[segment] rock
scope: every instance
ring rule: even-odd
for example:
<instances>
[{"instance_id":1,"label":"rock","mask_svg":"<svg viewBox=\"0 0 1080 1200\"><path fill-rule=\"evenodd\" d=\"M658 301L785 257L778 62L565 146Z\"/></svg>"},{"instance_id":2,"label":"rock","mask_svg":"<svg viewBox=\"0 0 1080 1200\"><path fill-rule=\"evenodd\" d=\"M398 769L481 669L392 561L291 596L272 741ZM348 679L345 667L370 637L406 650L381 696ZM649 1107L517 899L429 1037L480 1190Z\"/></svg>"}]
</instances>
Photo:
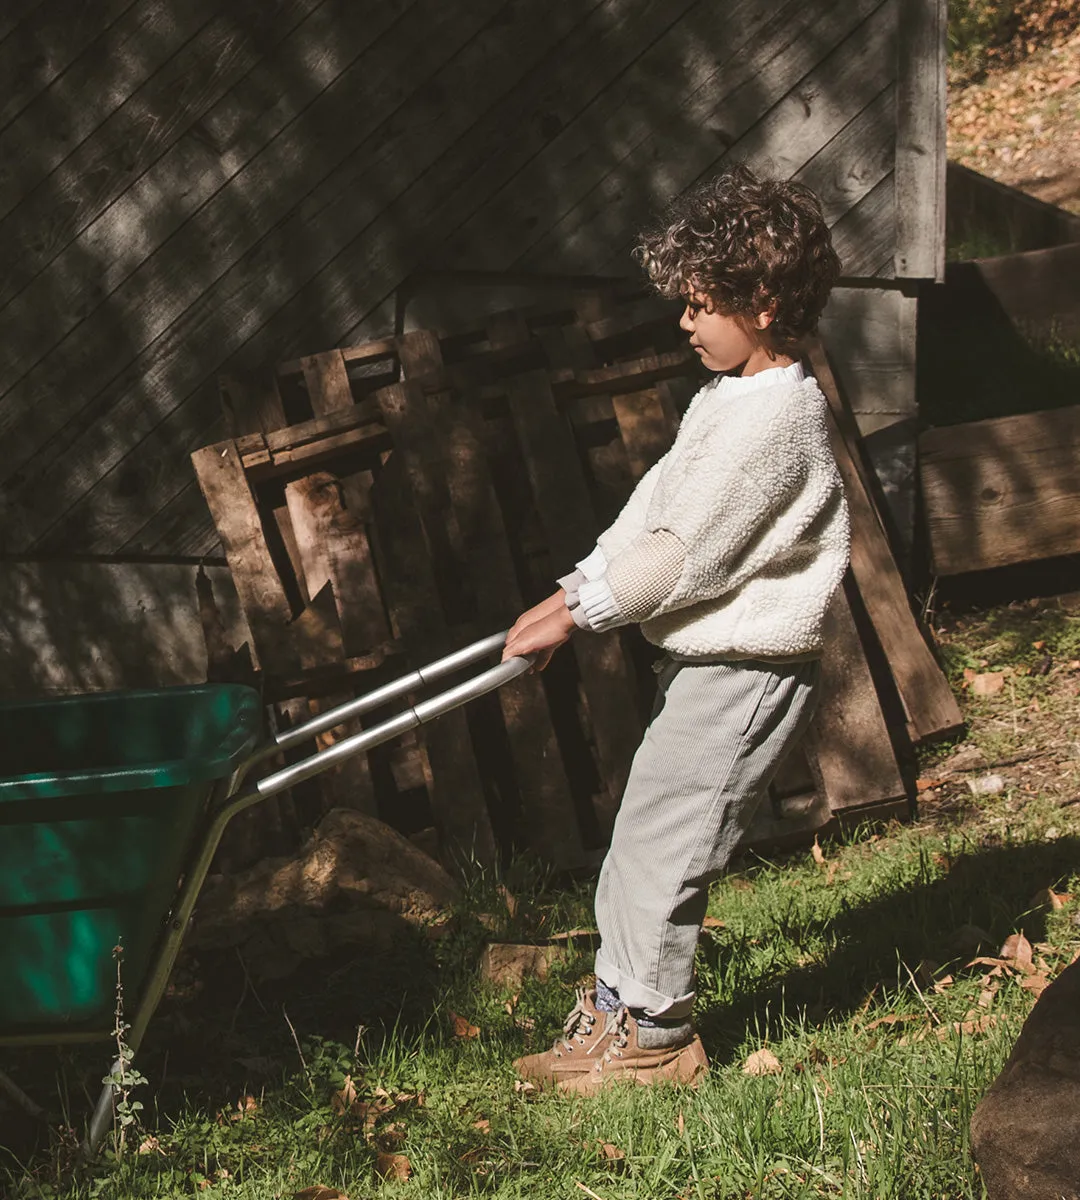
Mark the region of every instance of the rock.
<instances>
[{"instance_id":1,"label":"rock","mask_svg":"<svg viewBox=\"0 0 1080 1200\"><path fill-rule=\"evenodd\" d=\"M1000 774L987 774L967 781L969 788L974 795L997 795L1005 790L1006 782Z\"/></svg>"},{"instance_id":2,"label":"rock","mask_svg":"<svg viewBox=\"0 0 1080 1200\"><path fill-rule=\"evenodd\" d=\"M990 1200L1080 1200L1080 961L1075 961L1045 990L1031 1012L1004 1067L976 1109L971 1124L974 1153Z\"/></svg>"},{"instance_id":3,"label":"rock","mask_svg":"<svg viewBox=\"0 0 1080 1200\"><path fill-rule=\"evenodd\" d=\"M970 679L970 689L973 696L988 697L998 694L1004 687L1005 677L1003 672L987 672L980 674L975 674Z\"/></svg>"},{"instance_id":4,"label":"rock","mask_svg":"<svg viewBox=\"0 0 1080 1200\"><path fill-rule=\"evenodd\" d=\"M365 944L374 949L390 949L405 928L437 927L445 918L445 908L459 896L458 887L442 867L385 823L352 810L336 808L327 813L296 857L266 859L234 877L219 877L204 888L188 940L193 949L221 949L237 946L252 972L265 979L289 973L302 959L322 956L345 945Z\"/></svg>"},{"instance_id":5,"label":"rock","mask_svg":"<svg viewBox=\"0 0 1080 1200\"><path fill-rule=\"evenodd\" d=\"M979 770L986 766L986 759L981 749L976 746L963 746L941 764L937 774L943 775L953 771L962 771Z\"/></svg>"},{"instance_id":6,"label":"rock","mask_svg":"<svg viewBox=\"0 0 1080 1200\"><path fill-rule=\"evenodd\" d=\"M481 961L480 969L482 977L500 986L519 988L526 977L533 977L542 981L547 978L551 964L565 952L560 947L549 944L531 944L489 943L485 948Z\"/></svg>"}]
</instances>

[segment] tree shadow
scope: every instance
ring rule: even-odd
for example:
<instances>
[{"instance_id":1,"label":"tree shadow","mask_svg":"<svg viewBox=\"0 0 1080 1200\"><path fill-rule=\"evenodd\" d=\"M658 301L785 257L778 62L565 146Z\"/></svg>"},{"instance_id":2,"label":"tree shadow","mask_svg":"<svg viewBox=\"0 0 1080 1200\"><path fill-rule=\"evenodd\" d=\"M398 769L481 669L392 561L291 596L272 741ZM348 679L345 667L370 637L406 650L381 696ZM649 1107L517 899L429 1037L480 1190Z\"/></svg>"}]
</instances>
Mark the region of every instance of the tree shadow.
<instances>
[{"instance_id":1,"label":"tree shadow","mask_svg":"<svg viewBox=\"0 0 1080 1200\"><path fill-rule=\"evenodd\" d=\"M727 1062L752 1028L766 1039L784 1037L787 1021L805 1019L810 1025L851 1017L873 990L911 987L904 964L914 971L923 959L943 965L966 962L978 953L994 955L1007 936L1020 927L1033 944L1045 938L1045 914L1029 908L1033 894L1076 871L1080 839L1069 836L1050 843L999 846L959 856L950 863L946 876L927 882L916 882L861 906L843 902L840 914L832 919L801 922L795 916L778 930L786 937L826 934L836 943L824 962L781 973L728 1003L722 998L701 1015L701 1032L711 1056ZM707 963L718 969L726 956L740 953L738 946L715 936L702 944ZM989 936L981 948L977 929ZM932 864L922 863L920 872L925 875Z\"/></svg>"}]
</instances>

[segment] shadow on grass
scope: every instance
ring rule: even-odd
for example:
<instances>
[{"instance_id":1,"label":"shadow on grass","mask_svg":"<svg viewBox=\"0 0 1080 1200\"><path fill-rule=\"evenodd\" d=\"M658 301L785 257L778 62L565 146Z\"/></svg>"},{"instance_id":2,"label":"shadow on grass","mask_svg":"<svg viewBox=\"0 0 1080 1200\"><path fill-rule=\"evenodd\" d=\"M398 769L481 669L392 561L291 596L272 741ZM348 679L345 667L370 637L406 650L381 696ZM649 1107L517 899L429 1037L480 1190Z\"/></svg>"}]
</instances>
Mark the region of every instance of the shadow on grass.
<instances>
[{"instance_id":1,"label":"shadow on grass","mask_svg":"<svg viewBox=\"0 0 1080 1200\"><path fill-rule=\"evenodd\" d=\"M851 906L843 900L839 917L800 919L794 902L790 921L780 920L776 932L781 937L803 943L818 934L828 935L836 944L825 962L783 972L752 989L709 1007L699 1019L704 1043L716 1062L727 1062L753 1026L763 1038L781 1039L790 1020L805 1019L809 1025L853 1015L871 991L911 985L901 962L915 970L921 960L961 964L978 954L994 954L1008 935L1020 928L1033 944L1045 939L1045 913L1028 908L1034 894L1075 872L1080 860L1080 838L1068 837L1050 843L1006 845L959 855L951 861L945 877L930 879L930 872L939 869L928 860L922 863L923 882L916 882L863 905ZM721 939L702 940L707 968L736 979L747 948ZM987 935L980 946L977 929Z\"/></svg>"},{"instance_id":2,"label":"shadow on grass","mask_svg":"<svg viewBox=\"0 0 1080 1200\"><path fill-rule=\"evenodd\" d=\"M308 1075L318 1080L318 1093L329 1095L329 1080L349 1070L358 1037L363 1060L376 1061L395 1043L408 1046L443 1019L442 1008L470 984L486 931L477 922L465 918L449 939L434 943L404 926L392 952L351 954L310 961L284 980L253 983L236 953L208 955L186 962L152 1025L137 1065L152 1081L146 1114L149 1127L164 1128L183 1111L200 1110L210 1119L248 1093L272 1092ZM701 970L722 979L720 999L699 1013L702 1038L716 1064L730 1062L749 1031L776 1042L788 1035L793 1018L811 1025L844 1020L858 1010L872 990L892 990L908 983L901 961L914 968L922 959L964 962L979 952L993 954L1009 934L1020 927L1033 944L1045 938L1045 916L1028 908L1032 895L1074 873L1080 860L1080 838L1070 837L1047 843L996 846L958 854L940 879L941 864L925 854L912 881L867 903L841 901L839 914L830 918L809 915L806 894L793 888L791 905L760 935L799 945L825 936L835 943L825 962L779 971L762 981L755 948L724 934L703 936ZM68 1119L79 1127L103 1073L109 1048L103 1045L60 1053L50 1050L23 1051L4 1065L37 1099L55 1109L58 1086L70 1097ZM589 964L582 955L556 970L534 1008L538 1026L532 1034L508 1026L484 1028L484 1040L506 1061L552 1037L576 979ZM41 1125L5 1112L0 1166L37 1159L45 1151L48 1133ZM987 935L981 949L971 927Z\"/></svg>"}]
</instances>

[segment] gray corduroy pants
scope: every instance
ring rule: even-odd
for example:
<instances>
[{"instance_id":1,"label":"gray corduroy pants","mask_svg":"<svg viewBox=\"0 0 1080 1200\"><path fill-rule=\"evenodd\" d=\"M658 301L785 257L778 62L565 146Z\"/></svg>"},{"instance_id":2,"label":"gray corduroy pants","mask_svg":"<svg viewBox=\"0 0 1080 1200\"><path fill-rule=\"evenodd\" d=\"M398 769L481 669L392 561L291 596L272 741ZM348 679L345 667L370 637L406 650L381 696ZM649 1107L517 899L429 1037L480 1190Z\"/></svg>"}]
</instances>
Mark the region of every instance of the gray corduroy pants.
<instances>
[{"instance_id":1,"label":"gray corduroy pants","mask_svg":"<svg viewBox=\"0 0 1080 1200\"><path fill-rule=\"evenodd\" d=\"M821 663L683 662L665 659L658 673L658 695L649 726L634 759L597 888L595 907L601 942L596 958L596 976L618 992L623 1004L669 1020L686 1017L692 1008L694 958L700 926L706 911L708 885L721 874L751 820L778 765L805 730L813 711Z\"/></svg>"}]
</instances>

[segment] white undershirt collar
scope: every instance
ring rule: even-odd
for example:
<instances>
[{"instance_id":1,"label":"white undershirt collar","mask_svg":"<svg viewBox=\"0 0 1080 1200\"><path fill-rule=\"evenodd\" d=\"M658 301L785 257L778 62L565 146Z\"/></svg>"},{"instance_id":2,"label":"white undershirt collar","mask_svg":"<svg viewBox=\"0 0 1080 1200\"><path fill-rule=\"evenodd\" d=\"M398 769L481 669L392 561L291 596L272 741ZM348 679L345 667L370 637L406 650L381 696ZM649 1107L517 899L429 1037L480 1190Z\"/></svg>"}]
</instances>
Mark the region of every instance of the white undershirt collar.
<instances>
[{"instance_id":1,"label":"white undershirt collar","mask_svg":"<svg viewBox=\"0 0 1080 1200\"><path fill-rule=\"evenodd\" d=\"M719 378L716 384L716 392L727 398L737 395L743 395L784 383L791 385L802 382L805 378L805 373L801 362L797 360L788 366L769 368L749 376L726 376Z\"/></svg>"}]
</instances>

